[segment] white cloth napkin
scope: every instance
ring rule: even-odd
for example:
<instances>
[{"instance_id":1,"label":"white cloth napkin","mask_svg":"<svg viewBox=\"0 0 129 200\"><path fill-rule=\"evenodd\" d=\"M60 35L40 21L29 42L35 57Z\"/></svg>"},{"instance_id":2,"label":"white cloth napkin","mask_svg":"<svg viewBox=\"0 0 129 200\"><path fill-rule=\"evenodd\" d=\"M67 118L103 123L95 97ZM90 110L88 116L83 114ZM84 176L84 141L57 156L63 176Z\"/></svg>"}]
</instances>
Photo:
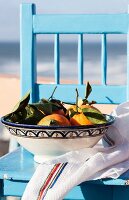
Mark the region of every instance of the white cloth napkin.
<instances>
[{"instance_id":1,"label":"white cloth napkin","mask_svg":"<svg viewBox=\"0 0 129 200\"><path fill-rule=\"evenodd\" d=\"M112 115L116 116L116 120L114 124L109 129L107 134L105 138L114 141L114 146L110 147L102 145L97 145L93 148L82 149L78 151L73 151L58 157L52 160L44 162L44 163L39 165L33 176L27 186L23 195L22 200L42 200L40 199L49 200L62 200L65 195L75 186L85 181L111 177L112 178L116 178L129 169L129 136L128 138L129 132L129 101L120 105L113 111Z\"/></svg>"}]
</instances>

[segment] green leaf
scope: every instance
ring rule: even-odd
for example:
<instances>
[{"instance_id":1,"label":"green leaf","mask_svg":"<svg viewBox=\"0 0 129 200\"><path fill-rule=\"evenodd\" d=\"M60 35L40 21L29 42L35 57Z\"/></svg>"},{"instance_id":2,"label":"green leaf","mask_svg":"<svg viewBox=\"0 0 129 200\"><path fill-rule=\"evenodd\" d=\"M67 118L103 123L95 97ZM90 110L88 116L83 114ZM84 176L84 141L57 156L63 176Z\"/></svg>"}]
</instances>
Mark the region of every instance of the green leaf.
<instances>
[{"instance_id":1,"label":"green leaf","mask_svg":"<svg viewBox=\"0 0 129 200\"><path fill-rule=\"evenodd\" d=\"M34 103L30 104L32 107L38 110L43 113L43 110L44 106L43 105L45 104L41 103ZM45 114L45 113L44 112L44 114Z\"/></svg>"},{"instance_id":2,"label":"green leaf","mask_svg":"<svg viewBox=\"0 0 129 200\"><path fill-rule=\"evenodd\" d=\"M46 99L42 98L39 102L40 103L44 103L42 104L47 103L50 102Z\"/></svg>"},{"instance_id":3,"label":"green leaf","mask_svg":"<svg viewBox=\"0 0 129 200\"><path fill-rule=\"evenodd\" d=\"M34 125L38 123L45 115L32 104L28 104L26 107L27 115L25 119L24 118L24 123L27 124L33 124Z\"/></svg>"},{"instance_id":4,"label":"green leaf","mask_svg":"<svg viewBox=\"0 0 129 200\"><path fill-rule=\"evenodd\" d=\"M92 100L93 101L89 102L89 105L96 104L96 101Z\"/></svg>"},{"instance_id":5,"label":"green leaf","mask_svg":"<svg viewBox=\"0 0 129 200\"><path fill-rule=\"evenodd\" d=\"M25 108L20 111L15 113L13 113L9 114L7 120L14 123L23 123L25 118L26 118L27 114L27 112Z\"/></svg>"},{"instance_id":6,"label":"green leaf","mask_svg":"<svg viewBox=\"0 0 129 200\"><path fill-rule=\"evenodd\" d=\"M88 104L89 104L89 101L86 99L81 100L83 101L83 105Z\"/></svg>"},{"instance_id":7,"label":"green leaf","mask_svg":"<svg viewBox=\"0 0 129 200\"><path fill-rule=\"evenodd\" d=\"M15 113L20 111L26 107L30 99L30 92L29 92L24 96L23 97L15 106L12 111L12 113Z\"/></svg>"},{"instance_id":8,"label":"green leaf","mask_svg":"<svg viewBox=\"0 0 129 200\"><path fill-rule=\"evenodd\" d=\"M40 112L44 113L44 115L47 115L52 114L52 104L48 101L43 102L45 103L38 102L40 103L36 103L30 104L36 107Z\"/></svg>"},{"instance_id":9,"label":"green leaf","mask_svg":"<svg viewBox=\"0 0 129 200\"><path fill-rule=\"evenodd\" d=\"M42 106L42 111L47 115L53 114L52 113L52 104L50 102L45 104Z\"/></svg>"},{"instance_id":10,"label":"green leaf","mask_svg":"<svg viewBox=\"0 0 129 200\"><path fill-rule=\"evenodd\" d=\"M57 105L56 105L52 103L52 111L57 111L61 109L63 109Z\"/></svg>"},{"instance_id":11,"label":"green leaf","mask_svg":"<svg viewBox=\"0 0 129 200\"><path fill-rule=\"evenodd\" d=\"M96 109L92 108L86 108L82 109L82 111L87 118L94 124L102 124L107 122L106 118L105 117L101 112Z\"/></svg>"},{"instance_id":12,"label":"green leaf","mask_svg":"<svg viewBox=\"0 0 129 200\"><path fill-rule=\"evenodd\" d=\"M79 95L77 87L76 90L76 109L78 113L78 101Z\"/></svg>"},{"instance_id":13,"label":"green leaf","mask_svg":"<svg viewBox=\"0 0 129 200\"><path fill-rule=\"evenodd\" d=\"M69 108L69 117L71 118L76 114L79 112L75 111L71 108L70 110Z\"/></svg>"},{"instance_id":14,"label":"green leaf","mask_svg":"<svg viewBox=\"0 0 129 200\"><path fill-rule=\"evenodd\" d=\"M87 82L86 91L85 99L86 98L87 100L89 96L92 91L92 88L89 82Z\"/></svg>"},{"instance_id":15,"label":"green leaf","mask_svg":"<svg viewBox=\"0 0 129 200\"><path fill-rule=\"evenodd\" d=\"M37 107L37 109L41 111L46 115L52 114L52 105L49 101L48 103L40 104L32 104Z\"/></svg>"},{"instance_id":16,"label":"green leaf","mask_svg":"<svg viewBox=\"0 0 129 200\"><path fill-rule=\"evenodd\" d=\"M61 101L56 99L51 99L50 101L52 104L52 111L57 111L55 110L63 109L64 113L66 113L66 109Z\"/></svg>"}]
</instances>

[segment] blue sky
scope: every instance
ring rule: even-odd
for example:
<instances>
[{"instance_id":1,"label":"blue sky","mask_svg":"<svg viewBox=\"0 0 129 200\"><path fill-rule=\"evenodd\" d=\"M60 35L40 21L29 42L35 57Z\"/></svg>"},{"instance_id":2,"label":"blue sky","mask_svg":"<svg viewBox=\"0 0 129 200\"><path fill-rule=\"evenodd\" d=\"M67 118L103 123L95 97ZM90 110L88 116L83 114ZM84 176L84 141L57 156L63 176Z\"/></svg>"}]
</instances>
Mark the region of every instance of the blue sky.
<instances>
[{"instance_id":1,"label":"blue sky","mask_svg":"<svg viewBox=\"0 0 129 200\"><path fill-rule=\"evenodd\" d=\"M19 0L0 0L0 28L1 26L0 35L0 41L19 41L19 11L20 3L25 2L27 3L31 2L36 3L37 7L37 13L123 13L127 12L128 8L128 5L129 1L127 0L76 0L32 0L34 1L26 0L23 1Z\"/></svg>"}]
</instances>

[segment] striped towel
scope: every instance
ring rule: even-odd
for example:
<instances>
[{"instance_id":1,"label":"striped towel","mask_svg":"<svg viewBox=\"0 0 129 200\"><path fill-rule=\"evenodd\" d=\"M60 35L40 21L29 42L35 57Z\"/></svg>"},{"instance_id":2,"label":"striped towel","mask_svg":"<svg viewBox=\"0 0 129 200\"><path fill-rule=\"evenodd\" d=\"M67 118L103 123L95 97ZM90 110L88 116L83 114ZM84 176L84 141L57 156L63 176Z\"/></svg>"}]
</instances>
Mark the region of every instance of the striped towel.
<instances>
[{"instance_id":1,"label":"striped towel","mask_svg":"<svg viewBox=\"0 0 129 200\"><path fill-rule=\"evenodd\" d=\"M110 128L107 134L104 138L102 144L101 142L93 148L82 149L78 151L73 151L58 157L57 158L43 163L38 166L33 176L27 186L23 195L22 200L59 200L63 199L68 192L75 186L85 181L111 177L112 178L116 178L129 169L129 142L127 137L129 128L129 104L128 102L118 106L116 110L113 111L113 115L117 117L115 124Z\"/></svg>"}]
</instances>

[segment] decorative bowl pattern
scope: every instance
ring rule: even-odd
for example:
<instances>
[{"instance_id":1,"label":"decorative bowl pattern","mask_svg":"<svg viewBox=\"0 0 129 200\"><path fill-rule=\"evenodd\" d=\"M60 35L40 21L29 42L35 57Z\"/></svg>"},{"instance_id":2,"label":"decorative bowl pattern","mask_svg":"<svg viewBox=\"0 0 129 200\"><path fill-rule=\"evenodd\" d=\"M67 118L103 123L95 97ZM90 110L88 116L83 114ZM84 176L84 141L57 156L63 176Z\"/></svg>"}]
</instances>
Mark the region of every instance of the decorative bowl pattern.
<instances>
[{"instance_id":1,"label":"decorative bowl pattern","mask_svg":"<svg viewBox=\"0 0 129 200\"><path fill-rule=\"evenodd\" d=\"M103 136L107 131L109 126L113 123L115 119L114 117L109 115L105 115L107 120L107 123L98 125L82 126L61 127L57 126L52 127L44 126L33 125L21 124L12 123L7 121L5 116L1 119L2 123L6 126L9 131L21 146L22 146L34 155L34 160L39 163L41 163L47 160L66 153L70 151L79 150L79 149L93 147Z\"/></svg>"},{"instance_id":2,"label":"decorative bowl pattern","mask_svg":"<svg viewBox=\"0 0 129 200\"><path fill-rule=\"evenodd\" d=\"M90 136L100 135L106 133L106 132L108 128L107 126L101 128L101 127L89 129L85 128L80 129L74 128L74 130L66 130L62 129L56 130L44 130L28 129L13 127L11 127L6 125L7 128L12 135L14 135L24 137L31 137L36 138L34 137L41 138L74 138L78 137L80 138Z\"/></svg>"}]
</instances>

